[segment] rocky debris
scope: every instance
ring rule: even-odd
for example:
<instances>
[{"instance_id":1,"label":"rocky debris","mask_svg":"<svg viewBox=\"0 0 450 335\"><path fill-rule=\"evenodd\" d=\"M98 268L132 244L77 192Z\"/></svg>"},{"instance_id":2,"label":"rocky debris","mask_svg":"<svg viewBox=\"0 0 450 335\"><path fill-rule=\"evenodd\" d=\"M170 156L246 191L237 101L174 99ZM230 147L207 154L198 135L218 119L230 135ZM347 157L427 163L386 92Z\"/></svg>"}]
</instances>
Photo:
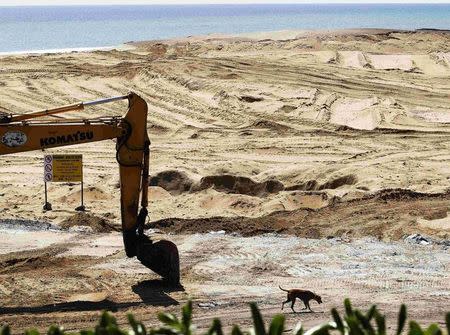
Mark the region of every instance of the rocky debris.
<instances>
[{"instance_id":1,"label":"rocky debris","mask_svg":"<svg viewBox=\"0 0 450 335\"><path fill-rule=\"evenodd\" d=\"M413 244L427 245L432 244L432 240L430 238L422 236L421 234L414 234L407 236L405 239L406 242Z\"/></svg>"},{"instance_id":2,"label":"rocky debris","mask_svg":"<svg viewBox=\"0 0 450 335\"><path fill-rule=\"evenodd\" d=\"M92 228L93 227L85 226L73 226L68 229L70 231L68 232L83 233L92 233L94 232Z\"/></svg>"},{"instance_id":3,"label":"rocky debris","mask_svg":"<svg viewBox=\"0 0 450 335\"><path fill-rule=\"evenodd\" d=\"M212 301L210 302L208 302L198 303L198 307L203 308L214 308L220 305L216 302Z\"/></svg>"},{"instance_id":4,"label":"rocky debris","mask_svg":"<svg viewBox=\"0 0 450 335\"><path fill-rule=\"evenodd\" d=\"M223 230L218 230L220 231L210 231L209 234L214 235L223 235L227 233Z\"/></svg>"},{"instance_id":5,"label":"rocky debris","mask_svg":"<svg viewBox=\"0 0 450 335\"><path fill-rule=\"evenodd\" d=\"M56 226L44 221L33 220L15 219L0 219L0 228L12 229L19 230L36 231L49 230L59 230L59 227Z\"/></svg>"}]
</instances>

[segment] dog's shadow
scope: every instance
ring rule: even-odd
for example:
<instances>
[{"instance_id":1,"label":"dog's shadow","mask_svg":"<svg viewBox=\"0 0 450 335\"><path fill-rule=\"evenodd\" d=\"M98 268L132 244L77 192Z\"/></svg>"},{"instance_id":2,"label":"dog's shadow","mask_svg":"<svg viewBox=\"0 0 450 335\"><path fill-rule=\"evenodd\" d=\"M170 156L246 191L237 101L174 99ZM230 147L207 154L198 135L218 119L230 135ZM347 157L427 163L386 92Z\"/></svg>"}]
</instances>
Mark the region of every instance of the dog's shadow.
<instances>
[{"instance_id":1,"label":"dog's shadow","mask_svg":"<svg viewBox=\"0 0 450 335\"><path fill-rule=\"evenodd\" d=\"M322 311L314 311L305 310L301 311L294 311L296 312L292 311L287 314L296 314L294 315L303 314L322 314L326 312Z\"/></svg>"}]
</instances>

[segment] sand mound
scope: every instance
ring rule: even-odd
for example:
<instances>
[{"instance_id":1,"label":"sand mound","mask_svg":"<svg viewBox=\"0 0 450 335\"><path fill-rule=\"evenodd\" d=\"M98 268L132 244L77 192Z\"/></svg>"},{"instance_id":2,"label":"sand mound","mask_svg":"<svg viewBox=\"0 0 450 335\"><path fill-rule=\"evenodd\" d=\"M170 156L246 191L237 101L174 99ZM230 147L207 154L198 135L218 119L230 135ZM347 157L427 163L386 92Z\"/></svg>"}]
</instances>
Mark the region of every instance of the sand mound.
<instances>
[{"instance_id":1,"label":"sand mound","mask_svg":"<svg viewBox=\"0 0 450 335\"><path fill-rule=\"evenodd\" d=\"M347 175L345 176L339 177L328 181L318 187L318 190L332 189L336 189L342 186L347 185L353 185L357 183L357 177L354 175Z\"/></svg>"},{"instance_id":2,"label":"sand mound","mask_svg":"<svg viewBox=\"0 0 450 335\"><path fill-rule=\"evenodd\" d=\"M371 68L371 66L364 53L363 53L359 51L340 51L336 54L338 54L337 59L339 63L340 64L346 67L358 68L362 69L363 68Z\"/></svg>"},{"instance_id":3,"label":"sand mound","mask_svg":"<svg viewBox=\"0 0 450 335\"><path fill-rule=\"evenodd\" d=\"M172 197L172 195L167 191L160 187L156 186L149 186L148 193L149 191L148 196L152 201L157 200L162 200L171 199Z\"/></svg>"},{"instance_id":4,"label":"sand mound","mask_svg":"<svg viewBox=\"0 0 450 335\"><path fill-rule=\"evenodd\" d=\"M247 177L225 174L206 176L200 179L197 183L184 172L175 170L160 171L157 175L150 177L149 186L156 186L161 188L173 195L179 195L188 192L197 192L211 188L219 192L239 194L254 196L264 196L270 193L277 193L284 190L284 185L277 180L272 179L262 182L257 182Z\"/></svg>"},{"instance_id":5,"label":"sand mound","mask_svg":"<svg viewBox=\"0 0 450 335\"><path fill-rule=\"evenodd\" d=\"M193 184L193 180L184 172L175 170L168 170L157 173L159 174L151 177L149 181L149 186L158 186L164 189L173 195L178 195L185 192L188 192L191 188Z\"/></svg>"},{"instance_id":6,"label":"sand mound","mask_svg":"<svg viewBox=\"0 0 450 335\"><path fill-rule=\"evenodd\" d=\"M72 227L77 227L81 226L86 227L90 227L94 233L95 232L104 233L114 231L120 231L120 229L104 218L98 217L88 213L78 213L62 221L59 225L62 229L69 229Z\"/></svg>"},{"instance_id":7,"label":"sand mound","mask_svg":"<svg viewBox=\"0 0 450 335\"><path fill-rule=\"evenodd\" d=\"M411 118L405 118L405 109L396 100L390 97L386 98L380 98L376 96L364 99L357 99L344 97L340 97L335 100L328 109L329 117L328 121L335 124L347 126L354 129L367 130L372 130L384 126L403 123L409 125L419 123Z\"/></svg>"},{"instance_id":8,"label":"sand mound","mask_svg":"<svg viewBox=\"0 0 450 335\"><path fill-rule=\"evenodd\" d=\"M249 177L239 176L231 174L221 174L206 176L202 177L199 181L195 181L184 172L173 170L169 170L161 172L150 178L149 186L155 190L159 189L156 196L158 197L167 198L168 194L159 194L166 191L173 195L178 195L189 192L193 193L209 189L213 189L218 192L260 197L264 197L270 194L276 194L282 191L317 191L331 189L336 189L343 186L356 184L358 180L357 176L352 174L340 176L336 176L320 181L314 179L286 187L281 181L269 177L267 180L260 182L255 181Z\"/></svg>"},{"instance_id":9,"label":"sand mound","mask_svg":"<svg viewBox=\"0 0 450 335\"><path fill-rule=\"evenodd\" d=\"M269 129L278 132L285 132L291 130L291 128L289 127L273 121L265 120L258 120L254 122L247 128L248 128Z\"/></svg>"},{"instance_id":10,"label":"sand mound","mask_svg":"<svg viewBox=\"0 0 450 335\"><path fill-rule=\"evenodd\" d=\"M222 192L249 195L254 196L264 196L270 193L277 193L284 189L284 185L280 182L276 180L269 180L259 183L247 177L228 175L216 175L210 176L203 177L200 181L192 190L194 191L198 191L210 188L213 188L218 191Z\"/></svg>"},{"instance_id":11,"label":"sand mound","mask_svg":"<svg viewBox=\"0 0 450 335\"><path fill-rule=\"evenodd\" d=\"M42 248L27 250L18 251L12 252L5 254L0 254L0 273L5 274L20 268L24 269L43 268L52 264L59 263L64 263L65 259L64 257L54 257L66 250L64 248L51 246L51 247Z\"/></svg>"},{"instance_id":12,"label":"sand mound","mask_svg":"<svg viewBox=\"0 0 450 335\"><path fill-rule=\"evenodd\" d=\"M377 98L362 99L352 99L346 98L337 100L331 108L331 113L330 122L337 124L346 125L356 129L362 129L371 130L376 128L380 124L382 117L376 107L379 103Z\"/></svg>"},{"instance_id":13,"label":"sand mound","mask_svg":"<svg viewBox=\"0 0 450 335\"><path fill-rule=\"evenodd\" d=\"M93 186L89 187L84 188L84 197L85 201L91 201L108 200L112 199L112 196L104 191L103 189ZM68 195L60 197L57 201L64 203L68 202L70 203L79 202L81 197L81 190L78 190Z\"/></svg>"},{"instance_id":14,"label":"sand mound","mask_svg":"<svg viewBox=\"0 0 450 335\"><path fill-rule=\"evenodd\" d=\"M291 211L299 209L319 209L328 206L336 201L336 198L330 196L325 192L314 192L294 191L292 192L283 192L278 195L271 200L272 203L277 204L281 209L279 210ZM277 210L273 210L270 212L274 212ZM269 210L265 212L270 213Z\"/></svg>"},{"instance_id":15,"label":"sand mound","mask_svg":"<svg viewBox=\"0 0 450 335\"><path fill-rule=\"evenodd\" d=\"M444 53L438 52L440 53L435 53L431 54L431 58L438 64L448 67L450 66L450 53Z\"/></svg>"},{"instance_id":16,"label":"sand mound","mask_svg":"<svg viewBox=\"0 0 450 335\"><path fill-rule=\"evenodd\" d=\"M374 69L381 70L400 70L408 72L412 72L416 67L410 55L372 55L374 54L366 56Z\"/></svg>"},{"instance_id":17,"label":"sand mound","mask_svg":"<svg viewBox=\"0 0 450 335\"><path fill-rule=\"evenodd\" d=\"M325 182L320 184L317 180L310 180L303 183L286 187L287 191L299 190L306 191L311 191L331 189L336 189L343 186L348 185L352 185L356 184L358 180L356 175L345 175L340 177L332 178Z\"/></svg>"},{"instance_id":18,"label":"sand mound","mask_svg":"<svg viewBox=\"0 0 450 335\"><path fill-rule=\"evenodd\" d=\"M379 96L375 95L364 98L355 98L335 93L330 93L322 92L317 94L317 98L314 100L313 109L298 107L301 117L326 123L330 123L349 127L353 129L366 130L373 130L380 127L388 127L400 124L407 126L423 126L423 122L406 117L407 112L407 108L392 96Z\"/></svg>"}]
</instances>

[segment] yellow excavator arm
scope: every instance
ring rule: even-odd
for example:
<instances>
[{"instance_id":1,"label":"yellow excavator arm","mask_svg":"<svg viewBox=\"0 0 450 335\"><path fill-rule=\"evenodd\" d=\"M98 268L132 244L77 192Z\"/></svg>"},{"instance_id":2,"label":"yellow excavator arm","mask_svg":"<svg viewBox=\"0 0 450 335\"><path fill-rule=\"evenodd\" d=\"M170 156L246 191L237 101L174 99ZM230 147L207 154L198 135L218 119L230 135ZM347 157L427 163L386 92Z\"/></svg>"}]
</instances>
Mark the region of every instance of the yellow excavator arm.
<instances>
[{"instance_id":1,"label":"yellow excavator arm","mask_svg":"<svg viewBox=\"0 0 450 335\"><path fill-rule=\"evenodd\" d=\"M134 93L128 95L65 106L21 115L5 114L0 114L0 155L86 143L117 138L116 151L116 158L119 165L121 198L121 212L122 228L125 251L128 257L136 257L146 266L173 284L179 284L180 275L178 250L175 244L166 240L154 242L143 233L145 221L147 216L150 143L147 132L147 103L141 97ZM98 118L69 120L65 119L45 121L33 120L40 117L53 115L76 110L81 110L89 106L107 103L128 98L129 106L127 113L122 117L102 117Z\"/></svg>"}]
</instances>

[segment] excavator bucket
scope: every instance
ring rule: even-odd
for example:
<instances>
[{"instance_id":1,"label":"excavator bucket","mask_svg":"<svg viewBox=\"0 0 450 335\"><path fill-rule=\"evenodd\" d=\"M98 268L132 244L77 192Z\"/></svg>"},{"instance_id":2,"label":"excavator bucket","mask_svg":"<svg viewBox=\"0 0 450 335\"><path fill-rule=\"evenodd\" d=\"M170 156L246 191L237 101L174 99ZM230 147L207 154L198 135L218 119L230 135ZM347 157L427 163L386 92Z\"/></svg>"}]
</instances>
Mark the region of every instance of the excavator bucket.
<instances>
[{"instance_id":1,"label":"excavator bucket","mask_svg":"<svg viewBox=\"0 0 450 335\"><path fill-rule=\"evenodd\" d=\"M137 252L137 257L142 264L161 276L162 276L165 281L172 285L179 286L180 284L179 255L177 247L173 242L166 240L161 240L157 242L152 241L146 236L144 235L140 237Z\"/></svg>"}]
</instances>

